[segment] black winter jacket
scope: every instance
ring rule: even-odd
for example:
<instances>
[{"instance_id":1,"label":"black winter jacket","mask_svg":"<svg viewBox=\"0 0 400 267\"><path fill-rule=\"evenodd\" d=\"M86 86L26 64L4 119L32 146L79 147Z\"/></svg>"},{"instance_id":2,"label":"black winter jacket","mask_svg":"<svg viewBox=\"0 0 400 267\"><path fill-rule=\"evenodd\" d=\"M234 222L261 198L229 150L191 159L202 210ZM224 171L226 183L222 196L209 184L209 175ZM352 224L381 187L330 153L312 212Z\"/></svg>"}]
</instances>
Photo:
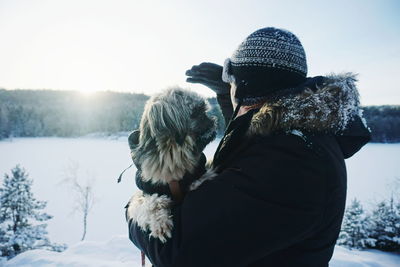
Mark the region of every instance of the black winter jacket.
<instances>
[{"instance_id":1,"label":"black winter jacket","mask_svg":"<svg viewBox=\"0 0 400 267\"><path fill-rule=\"evenodd\" d=\"M214 157L213 166L218 174L213 180L205 182L197 189L188 193L182 203L172 208L174 226L172 236L165 244L154 238L137 226L135 222L129 220L129 236L132 242L143 251L155 266L182 266L187 267L204 266L255 266L293 266L298 267L327 266L332 255L343 217L346 197L346 169L344 159L350 157L369 141L370 133L359 115L358 102L358 94L354 84L354 76L329 76L319 87L312 85L300 95L284 97L265 104L261 109L253 110L231 121Z\"/></svg>"}]
</instances>

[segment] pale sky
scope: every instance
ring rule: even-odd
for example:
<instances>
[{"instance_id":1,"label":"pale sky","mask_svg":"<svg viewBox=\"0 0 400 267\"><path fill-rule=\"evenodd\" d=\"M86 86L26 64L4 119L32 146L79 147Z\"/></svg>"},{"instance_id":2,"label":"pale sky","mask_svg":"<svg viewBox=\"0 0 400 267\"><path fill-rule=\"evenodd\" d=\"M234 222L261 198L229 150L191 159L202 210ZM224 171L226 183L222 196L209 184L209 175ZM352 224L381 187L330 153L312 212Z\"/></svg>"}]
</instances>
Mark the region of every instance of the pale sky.
<instances>
[{"instance_id":1,"label":"pale sky","mask_svg":"<svg viewBox=\"0 0 400 267\"><path fill-rule=\"evenodd\" d=\"M290 30L298 36L306 51L310 76L351 71L359 74L359 88L363 105L400 104L400 1L394 0L301 1L264 0L222 1L213 0L189 1L168 0L161 1L107 0L0 0L0 88L13 89L62 89L88 91L105 90L152 93L173 85L188 87L211 96L212 91L202 86L194 86L185 82L185 70L196 64L206 61L222 64L245 37L259 28L273 26Z\"/></svg>"}]
</instances>

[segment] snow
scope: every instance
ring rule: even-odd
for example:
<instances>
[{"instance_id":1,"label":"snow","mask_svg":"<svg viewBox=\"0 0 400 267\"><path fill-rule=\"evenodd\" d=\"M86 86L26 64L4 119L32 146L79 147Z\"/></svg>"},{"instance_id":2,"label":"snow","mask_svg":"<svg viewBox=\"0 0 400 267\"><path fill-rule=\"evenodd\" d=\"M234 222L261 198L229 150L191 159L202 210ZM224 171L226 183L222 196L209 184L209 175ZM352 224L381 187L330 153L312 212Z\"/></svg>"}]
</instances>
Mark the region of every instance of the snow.
<instances>
[{"instance_id":1,"label":"snow","mask_svg":"<svg viewBox=\"0 0 400 267\"><path fill-rule=\"evenodd\" d=\"M100 266L130 266L140 266L141 258L140 251L135 248L127 237L123 236L116 236L107 242L102 242L84 241L72 246L68 249L61 253L43 250L32 250L21 254L7 262L4 266L25 266L32 266L49 267L53 266L78 267L87 267L91 266L95 267Z\"/></svg>"},{"instance_id":2,"label":"snow","mask_svg":"<svg viewBox=\"0 0 400 267\"><path fill-rule=\"evenodd\" d=\"M107 242L96 242L84 241L72 246L64 252L60 253L43 250L33 250L21 254L6 263L3 267L50 267L54 266L63 267L89 267L108 266L113 267L136 266L141 266L140 251L134 247L126 236L116 236ZM359 251L353 250L351 251L342 247L336 246L333 258L330 263L330 267L392 267L399 266L400 256L392 253L387 253L374 250ZM150 266L150 261L146 260L147 266Z\"/></svg>"},{"instance_id":3,"label":"snow","mask_svg":"<svg viewBox=\"0 0 400 267\"><path fill-rule=\"evenodd\" d=\"M47 222L50 240L57 243L73 244L80 240L83 230L82 217L79 212L73 212L75 208L74 199L69 186L61 182L65 179L65 173L72 162L78 163L81 168L81 175L94 180L94 186L93 190L95 201L93 208L88 217L88 227L87 240L96 241L108 240L111 236L128 234L124 214L124 207L130 197L136 189L133 178L134 172L133 168L126 171L125 176L120 185L116 182L120 172L131 163L127 142L100 138L22 138L0 142L0 175L7 173L18 163L25 168L33 182L32 191L37 199L48 202L46 212L55 217Z\"/></svg>"},{"instance_id":4,"label":"snow","mask_svg":"<svg viewBox=\"0 0 400 267\"><path fill-rule=\"evenodd\" d=\"M396 189L393 184L395 179L400 179L400 143L395 144L368 144L352 157L346 161L348 181L347 202L347 206L356 197L363 205L366 211L371 211L371 206L384 199L387 199L392 193Z\"/></svg>"},{"instance_id":5,"label":"snow","mask_svg":"<svg viewBox=\"0 0 400 267\"><path fill-rule=\"evenodd\" d=\"M46 212L54 217L48 221L48 229L51 242L73 244L80 240L83 230L82 217L79 212L73 212L76 207L69 185L62 182L71 163L78 164L80 168L80 178L86 178L93 181L93 191L95 199L95 203L88 217L88 225L87 240L96 241L104 241L115 235L127 235L127 227L124 215L124 207L130 198L137 189L134 181L135 167L126 170L121 183L117 184L117 179L120 173L131 164L130 153L126 136L114 138L18 138L0 141L0 182L2 182L5 173L10 173L11 169L18 164L25 168L33 182L32 190L36 199L47 202ZM205 153L211 156L219 143L214 142L206 148Z\"/></svg>"},{"instance_id":6,"label":"snow","mask_svg":"<svg viewBox=\"0 0 400 267\"><path fill-rule=\"evenodd\" d=\"M376 250L365 250L361 251L355 250L350 250L336 245L332 260L330 262L329 266L332 267L396 267L400 266L400 255L393 253L388 253Z\"/></svg>"},{"instance_id":7,"label":"snow","mask_svg":"<svg viewBox=\"0 0 400 267\"><path fill-rule=\"evenodd\" d=\"M128 234L124 214L124 206L136 190L134 179L135 168L131 168L126 171L120 184L116 183L118 176L131 162L127 136L112 138L18 138L0 141L0 183L4 177L18 163L25 168L33 182L32 190L37 200L48 201L46 212L55 217L47 222L50 241L69 244L69 249L62 253L38 250L23 253L9 262L7 266L70 266L140 266L140 253L127 238ZM348 168L348 203L355 197L368 209L368 204L390 196L393 179L400 176L400 144L369 144L347 162ZM87 241L79 242L83 230L82 217L78 212L73 213L74 200L69 188L66 184L61 183L71 162L79 164L81 178L94 180L94 189L95 202L88 219ZM331 266L395 266L394 261L400 262L400 256L374 251L351 251L337 246ZM210 159L218 144L217 140L207 147L205 153Z\"/></svg>"}]
</instances>

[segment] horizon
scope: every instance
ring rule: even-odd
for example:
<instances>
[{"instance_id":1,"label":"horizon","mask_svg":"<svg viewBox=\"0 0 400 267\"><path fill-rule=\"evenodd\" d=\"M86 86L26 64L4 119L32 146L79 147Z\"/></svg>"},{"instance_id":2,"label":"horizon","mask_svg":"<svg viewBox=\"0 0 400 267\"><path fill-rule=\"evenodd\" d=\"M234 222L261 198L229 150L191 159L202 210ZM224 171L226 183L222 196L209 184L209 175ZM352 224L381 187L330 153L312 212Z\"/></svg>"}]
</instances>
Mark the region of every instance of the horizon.
<instances>
[{"instance_id":1,"label":"horizon","mask_svg":"<svg viewBox=\"0 0 400 267\"><path fill-rule=\"evenodd\" d=\"M380 1L362 0L326 2L313 0L297 2L283 1L217 1L155 1L151 3L124 0L112 1L79 0L61 1L42 0L34 1L24 0L20 1L4 0L0 2L0 33L4 41L0 43L0 87L9 90L56 90L79 91L88 95L96 91L108 91L151 94L172 86L190 88L207 97L214 96L213 92L203 86L186 83L185 70L204 61L214 62L221 65L247 35L262 27L272 26L290 30L299 37L306 51L309 70L308 76L325 75L331 73L352 72L359 73L358 87L360 92L362 105L400 105L400 100L398 67L400 63L400 2L393 0Z\"/></svg>"},{"instance_id":2,"label":"horizon","mask_svg":"<svg viewBox=\"0 0 400 267\"><path fill-rule=\"evenodd\" d=\"M45 88L33 89L28 89L22 88L12 89L0 88L0 90L13 91L46 91L63 92L67 92L72 93L81 94L87 98L91 99L89 98L95 97L96 94L101 93L108 93L125 94L129 94L144 95L150 98L152 95L141 92L129 91L104 90L99 90L87 92L78 90L58 89L49 89ZM361 104L361 107L367 107L376 106L374 107L383 106L399 106L400 108L400 104ZM208 99L212 99L212 98L216 99L216 95L210 94L212 95L204 95L202 96ZM189 88L189 90L193 90L195 89Z\"/></svg>"}]
</instances>

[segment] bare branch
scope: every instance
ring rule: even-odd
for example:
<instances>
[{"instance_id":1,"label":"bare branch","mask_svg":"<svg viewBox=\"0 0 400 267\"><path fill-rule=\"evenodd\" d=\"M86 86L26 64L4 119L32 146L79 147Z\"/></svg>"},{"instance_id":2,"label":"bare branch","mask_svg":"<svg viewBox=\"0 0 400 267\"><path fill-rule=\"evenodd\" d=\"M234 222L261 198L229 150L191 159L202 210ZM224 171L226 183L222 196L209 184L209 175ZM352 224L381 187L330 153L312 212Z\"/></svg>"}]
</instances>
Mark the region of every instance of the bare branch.
<instances>
[{"instance_id":1,"label":"bare branch","mask_svg":"<svg viewBox=\"0 0 400 267\"><path fill-rule=\"evenodd\" d=\"M81 181L79 173L80 167L78 162L70 161L69 165L66 168L64 174L64 179L59 183L69 185L74 194L75 204L76 209L74 211L78 210L82 213L83 219L83 232L81 240L82 241L84 240L86 235L87 229L87 220L89 213L93 206L95 202L94 194L93 191L94 175L86 171L86 178L84 183Z\"/></svg>"}]
</instances>

